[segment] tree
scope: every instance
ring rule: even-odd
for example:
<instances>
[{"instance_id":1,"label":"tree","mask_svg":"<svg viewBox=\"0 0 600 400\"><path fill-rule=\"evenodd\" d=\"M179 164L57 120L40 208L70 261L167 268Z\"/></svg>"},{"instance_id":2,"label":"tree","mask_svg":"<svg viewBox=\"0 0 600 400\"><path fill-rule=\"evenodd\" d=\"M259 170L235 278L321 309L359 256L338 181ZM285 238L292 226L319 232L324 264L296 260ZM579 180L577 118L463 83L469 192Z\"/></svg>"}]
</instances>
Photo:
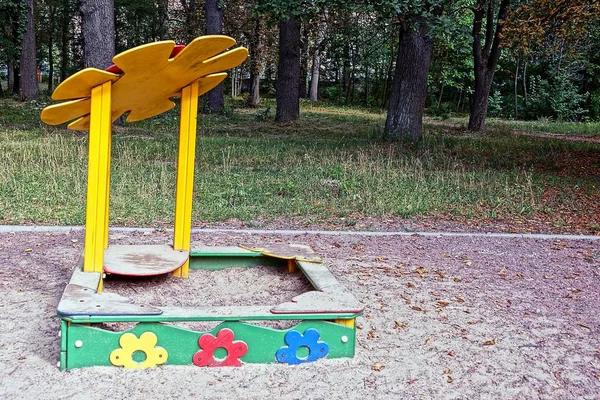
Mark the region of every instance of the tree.
<instances>
[{"instance_id":1,"label":"tree","mask_svg":"<svg viewBox=\"0 0 600 400\"><path fill-rule=\"evenodd\" d=\"M311 51L312 55L311 75L309 95L311 101L315 103L318 99L318 88L320 75L321 61L321 55L323 51L323 43L325 34L327 27L327 20L326 16L327 14L326 10L323 10L315 35Z\"/></svg>"},{"instance_id":2,"label":"tree","mask_svg":"<svg viewBox=\"0 0 600 400\"><path fill-rule=\"evenodd\" d=\"M250 83L249 94L247 102L248 106L254 108L260 104L260 75L262 64L263 49L263 44L261 40L262 30L262 21L257 17L251 21L252 30L247 35L249 38L250 66Z\"/></svg>"},{"instance_id":3,"label":"tree","mask_svg":"<svg viewBox=\"0 0 600 400\"><path fill-rule=\"evenodd\" d=\"M223 34L223 17L219 0L206 0L204 7L206 18L206 29L205 31L207 35L219 35ZM205 97L206 101L206 106L213 112L222 112L224 108L224 102L223 85L222 83L207 93Z\"/></svg>"},{"instance_id":4,"label":"tree","mask_svg":"<svg viewBox=\"0 0 600 400\"><path fill-rule=\"evenodd\" d=\"M392 139L396 140L404 138L413 139L419 139L422 135L422 121L427 95L427 81L433 47L433 39L432 26L436 18L442 15L443 7L442 2L426 1L421 4L413 4L402 14L398 15L399 19L397 24L399 33L398 52L395 72L385 128L386 134Z\"/></svg>"},{"instance_id":5,"label":"tree","mask_svg":"<svg viewBox=\"0 0 600 400\"><path fill-rule=\"evenodd\" d=\"M402 138L417 139L422 136L422 121L427 94L427 80L433 46L433 39L426 22L422 20L416 20L411 24L400 24L398 51L395 73L392 88L392 92L386 120L385 131L389 137L396 140Z\"/></svg>"},{"instance_id":6,"label":"tree","mask_svg":"<svg viewBox=\"0 0 600 400\"><path fill-rule=\"evenodd\" d=\"M504 24L507 19L511 0L501 0L497 11L495 0L475 0L472 35L473 39L474 74L475 84L468 126L469 131L478 131L483 130L487 113L489 96L501 51L501 41ZM485 33L482 37L482 29L485 22Z\"/></svg>"},{"instance_id":7,"label":"tree","mask_svg":"<svg viewBox=\"0 0 600 400\"><path fill-rule=\"evenodd\" d=\"M295 16L290 15L288 19L279 23L279 60L277 72L276 97L277 106L275 122L284 123L299 119L299 92L300 70L300 25Z\"/></svg>"},{"instance_id":8,"label":"tree","mask_svg":"<svg viewBox=\"0 0 600 400\"><path fill-rule=\"evenodd\" d=\"M19 79L20 75L19 68L19 63L21 50L20 46L27 24L28 7L26 1L16 0L0 0L0 21L2 28L0 31L0 60L6 64L7 68L7 72L8 90L16 94L20 93L20 84Z\"/></svg>"},{"instance_id":9,"label":"tree","mask_svg":"<svg viewBox=\"0 0 600 400\"><path fill-rule=\"evenodd\" d=\"M83 52L84 66L105 69L112 64L112 58L115 53L114 5L114 0L79 0L79 5L82 18L82 23L81 27L83 39Z\"/></svg>"},{"instance_id":10,"label":"tree","mask_svg":"<svg viewBox=\"0 0 600 400\"><path fill-rule=\"evenodd\" d=\"M34 11L34 4L33 0L26 0L27 8L26 28L21 45L20 66L20 96L21 100L30 100L38 96L37 65L37 58L35 36Z\"/></svg>"}]
</instances>

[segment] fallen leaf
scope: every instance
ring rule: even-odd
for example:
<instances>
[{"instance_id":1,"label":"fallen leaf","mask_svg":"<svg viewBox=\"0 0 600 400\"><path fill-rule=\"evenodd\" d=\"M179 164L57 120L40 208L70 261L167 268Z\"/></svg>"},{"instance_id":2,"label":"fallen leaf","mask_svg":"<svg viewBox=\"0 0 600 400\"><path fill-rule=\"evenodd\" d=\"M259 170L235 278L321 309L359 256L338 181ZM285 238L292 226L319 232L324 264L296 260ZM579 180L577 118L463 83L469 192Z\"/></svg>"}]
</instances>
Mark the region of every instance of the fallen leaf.
<instances>
[{"instance_id":1,"label":"fallen leaf","mask_svg":"<svg viewBox=\"0 0 600 400\"><path fill-rule=\"evenodd\" d=\"M492 345L496 345L498 341L497 342L497 338L492 338L494 339L488 340L482 343L482 345L487 346Z\"/></svg>"},{"instance_id":2,"label":"fallen leaf","mask_svg":"<svg viewBox=\"0 0 600 400\"><path fill-rule=\"evenodd\" d=\"M451 356L454 357L456 353L454 353L456 352L452 350L447 353L450 357Z\"/></svg>"},{"instance_id":3,"label":"fallen leaf","mask_svg":"<svg viewBox=\"0 0 600 400\"><path fill-rule=\"evenodd\" d=\"M461 282L462 280L462 278L460 277L456 277L452 280L454 280L454 282Z\"/></svg>"},{"instance_id":4,"label":"fallen leaf","mask_svg":"<svg viewBox=\"0 0 600 400\"><path fill-rule=\"evenodd\" d=\"M450 303L448 301L444 301L440 300L436 302L442 307L445 307L449 305Z\"/></svg>"},{"instance_id":5,"label":"fallen leaf","mask_svg":"<svg viewBox=\"0 0 600 400\"><path fill-rule=\"evenodd\" d=\"M373 371L377 371L378 372L382 370L386 366L385 362L381 361L374 363L371 368Z\"/></svg>"},{"instance_id":6,"label":"fallen leaf","mask_svg":"<svg viewBox=\"0 0 600 400\"><path fill-rule=\"evenodd\" d=\"M586 325L581 323L577 323L578 326L585 328L591 331L593 330L592 328Z\"/></svg>"},{"instance_id":7,"label":"fallen leaf","mask_svg":"<svg viewBox=\"0 0 600 400\"><path fill-rule=\"evenodd\" d=\"M463 297L459 296L456 298L456 301L460 303L465 302L465 299Z\"/></svg>"},{"instance_id":8,"label":"fallen leaf","mask_svg":"<svg viewBox=\"0 0 600 400\"><path fill-rule=\"evenodd\" d=\"M448 368L447 367L444 371L444 374L450 374L451 372L452 371Z\"/></svg>"},{"instance_id":9,"label":"fallen leaf","mask_svg":"<svg viewBox=\"0 0 600 400\"><path fill-rule=\"evenodd\" d=\"M417 286L412 282L408 282L407 285L408 287L413 288Z\"/></svg>"},{"instance_id":10,"label":"fallen leaf","mask_svg":"<svg viewBox=\"0 0 600 400\"><path fill-rule=\"evenodd\" d=\"M447 377L447 382L450 383L452 383L453 382L453 378L450 376Z\"/></svg>"},{"instance_id":11,"label":"fallen leaf","mask_svg":"<svg viewBox=\"0 0 600 400\"><path fill-rule=\"evenodd\" d=\"M31 252L34 250L30 248L27 249L25 249L25 252Z\"/></svg>"},{"instance_id":12,"label":"fallen leaf","mask_svg":"<svg viewBox=\"0 0 600 400\"><path fill-rule=\"evenodd\" d=\"M73 243L77 243L78 241L78 239L71 239L72 244Z\"/></svg>"},{"instance_id":13,"label":"fallen leaf","mask_svg":"<svg viewBox=\"0 0 600 400\"><path fill-rule=\"evenodd\" d=\"M400 321L395 321L395 325L394 328L398 328L407 329L408 325L404 322Z\"/></svg>"},{"instance_id":14,"label":"fallen leaf","mask_svg":"<svg viewBox=\"0 0 600 400\"><path fill-rule=\"evenodd\" d=\"M417 306L413 306L410 308L416 311L423 311L423 309L421 307Z\"/></svg>"},{"instance_id":15,"label":"fallen leaf","mask_svg":"<svg viewBox=\"0 0 600 400\"><path fill-rule=\"evenodd\" d=\"M425 342L426 345L431 344L433 342L433 338L429 337L431 338L428 338Z\"/></svg>"},{"instance_id":16,"label":"fallen leaf","mask_svg":"<svg viewBox=\"0 0 600 400\"><path fill-rule=\"evenodd\" d=\"M551 277L547 275L544 275L543 278L546 279L551 279Z\"/></svg>"}]
</instances>

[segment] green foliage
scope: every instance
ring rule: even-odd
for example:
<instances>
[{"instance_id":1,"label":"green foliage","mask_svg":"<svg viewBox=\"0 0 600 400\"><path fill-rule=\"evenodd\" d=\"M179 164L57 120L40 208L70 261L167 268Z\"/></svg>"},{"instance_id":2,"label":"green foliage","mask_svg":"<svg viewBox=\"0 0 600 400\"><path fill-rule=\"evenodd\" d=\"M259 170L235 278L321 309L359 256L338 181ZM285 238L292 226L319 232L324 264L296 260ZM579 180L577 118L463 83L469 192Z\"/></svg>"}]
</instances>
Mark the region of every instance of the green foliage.
<instances>
[{"instance_id":1,"label":"green foliage","mask_svg":"<svg viewBox=\"0 0 600 400\"><path fill-rule=\"evenodd\" d=\"M551 82L537 76L531 77L529 101L527 111L527 116L547 117L562 121L580 121L587 112L583 107L584 103L588 97L588 93L580 94L567 75L560 75Z\"/></svg>"},{"instance_id":2,"label":"green foliage","mask_svg":"<svg viewBox=\"0 0 600 400\"><path fill-rule=\"evenodd\" d=\"M18 60L20 55L20 45L21 39L24 34L26 29L27 11L27 3L23 0L0 0L0 26L3 26L0 30L0 63L14 62Z\"/></svg>"}]
</instances>

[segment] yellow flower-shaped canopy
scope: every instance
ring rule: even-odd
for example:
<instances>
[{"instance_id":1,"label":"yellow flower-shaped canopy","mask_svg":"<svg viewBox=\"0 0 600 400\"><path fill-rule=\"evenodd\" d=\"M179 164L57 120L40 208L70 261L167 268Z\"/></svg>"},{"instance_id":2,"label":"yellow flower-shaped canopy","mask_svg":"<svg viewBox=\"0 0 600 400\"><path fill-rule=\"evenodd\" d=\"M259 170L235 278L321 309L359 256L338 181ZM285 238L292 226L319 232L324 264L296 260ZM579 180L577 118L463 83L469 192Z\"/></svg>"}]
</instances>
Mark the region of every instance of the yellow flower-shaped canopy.
<instances>
[{"instance_id":1,"label":"yellow flower-shaped canopy","mask_svg":"<svg viewBox=\"0 0 600 400\"><path fill-rule=\"evenodd\" d=\"M171 56L176 43L172 41L164 41L147 44L126 51L115 56L112 61L123 73L118 74L93 68L87 68L71 76L58 86L51 97L55 100L71 100L47 107L42 111L41 118L47 124L56 125L75 120L67 126L70 130L89 130L90 118L91 94L92 88L109 81L113 81L112 90L111 117L113 122L128 111L127 122L143 120L167 111L176 105L169 99L178 96L182 88L198 80L200 96L219 84L228 75L221 71L237 66L246 59L249 51L241 47L222 53L236 43L231 37L217 35L196 38L172 58Z\"/></svg>"},{"instance_id":2,"label":"yellow flower-shaped canopy","mask_svg":"<svg viewBox=\"0 0 600 400\"><path fill-rule=\"evenodd\" d=\"M121 348L113 350L110 354L110 361L113 365L136 369L151 368L166 362L168 357L167 351L160 346L156 346L158 339L156 335L152 332L144 332L139 339L132 333L126 333L121 336L119 342ZM133 358L133 354L137 352L141 352L145 353L145 360L141 362L136 362Z\"/></svg>"}]
</instances>

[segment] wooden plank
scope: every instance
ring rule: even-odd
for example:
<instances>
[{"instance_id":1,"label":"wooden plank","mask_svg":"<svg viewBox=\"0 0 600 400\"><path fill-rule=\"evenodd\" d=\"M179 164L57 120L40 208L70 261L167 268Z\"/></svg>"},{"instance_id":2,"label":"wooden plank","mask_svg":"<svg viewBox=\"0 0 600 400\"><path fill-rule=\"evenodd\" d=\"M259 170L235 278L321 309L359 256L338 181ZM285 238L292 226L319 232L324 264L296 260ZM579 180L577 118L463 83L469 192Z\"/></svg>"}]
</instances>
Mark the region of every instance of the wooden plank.
<instances>
[{"instance_id":1,"label":"wooden plank","mask_svg":"<svg viewBox=\"0 0 600 400\"><path fill-rule=\"evenodd\" d=\"M163 314L157 315L142 315L138 314L132 315L75 315L64 318L75 323L125 322L181 322L204 321L250 321L283 320L331 320L355 318L362 313L333 312L331 313L304 313L274 314L271 310L273 306L224 306L220 307L159 307Z\"/></svg>"},{"instance_id":2,"label":"wooden plank","mask_svg":"<svg viewBox=\"0 0 600 400\"><path fill-rule=\"evenodd\" d=\"M97 293L92 289L68 283L57 308L58 316L93 315L97 316L138 315L158 315L162 313L161 309L142 304L135 304L131 299L112 293Z\"/></svg>"},{"instance_id":3,"label":"wooden plank","mask_svg":"<svg viewBox=\"0 0 600 400\"><path fill-rule=\"evenodd\" d=\"M330 287L341 286L337 280L326 267L322 264L311 263L309 262L297 261L297 264L301 270L316 290L325 290Z\"/></svg>"},{"instance_id":4,"label":"wooden plank","mask_svg":"<svg viewBox=\"0 0 600 400\"><path fill-rule=\"evenodd\" d=\"M110 160L110 150L111 122L110 118L111 102L111 82L109 81L100 86L93 88L92 92L88 168L87 204L86 209L86 227L83 271L88 272L102 272L104 253L106 229L108 214L108 207L107 202L109 195L108 181Z\"/></svg>"},{"instance_id":5,"label":"wooden plank","mask_svg":"<svg viewBox=\"0 0 600 400\"><path fill-rule=\"evenodd\" d=\"M356 300L353 295L348 292L336 291L338 292L327 292L311 291L300 295L293 298L291 302L283 303L270 309L275 314L287 314L326 313L361 313L364 309L361 303Z\"/></svg>"},{"instance_id":6,"label":"wooden plank","mask_svg":"<svg viewBox=\"0 0 600 400\"><path fill-rule=\"evenodd\" d=\"M189 252L190 248L191 222L194 177L195 157L196 131L198 100L198 84L195 82L183 88L181 95L181 101L178 156L176 190L174 232L173 247L177 250L184 250ZM189 259L184 264L174 271L174 275L178 277L187 278L189 269Z\"/></svg>"},{"instance_id":7,"label":"wooden plank","mask_svg":"<svg viewBox=\"0 0 600 400\"><path fill-rule=\"evenodd\" d=\"M163 274L172 272L183 265L188 259L189 252L185 251L175 250L170 246L166 245L112 245L105 251L104 270L106 273L131 276L150 276Z\"/></svg>"},{"instance_id":8,"label":"wooden plank","mask_svg":"<svg viewBox=\"0 0 600 400\"><path fill-rule=\"evenodd\" d=\"M241 248L256 252L259 252L266 256L284 259L293 259L301 261L309 262L322 263L323 261L312 249L310 246L298 244L275 243L273 244L268 244L256 246L244 245L240 245Z\"/></svg>"}]
</instances>

